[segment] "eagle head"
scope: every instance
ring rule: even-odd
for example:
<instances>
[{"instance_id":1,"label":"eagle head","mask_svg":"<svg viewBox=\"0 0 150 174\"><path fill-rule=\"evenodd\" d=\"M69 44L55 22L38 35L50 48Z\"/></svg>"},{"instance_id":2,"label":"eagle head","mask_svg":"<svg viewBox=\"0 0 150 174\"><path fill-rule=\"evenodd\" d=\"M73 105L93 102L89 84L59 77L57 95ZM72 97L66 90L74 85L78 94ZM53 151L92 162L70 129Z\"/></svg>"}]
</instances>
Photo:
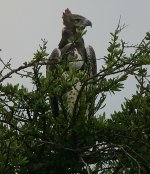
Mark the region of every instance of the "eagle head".
<instances>
[{"instance_id":1,"label":"eagle head","mask_svg":"<svg viewBox=\"0 0 150 174\"><path fill-rule=\"evenodd\" d=\"M92 25L91 21L80 15L74 14L72 14L70 10L67 8L63 14L62 19L63 17L63 23L65 26L67 28L71 30L76 30L74 29L80 28L84 29L85 27L90 26L92 27Z\"/></svg>"}]
</instances>

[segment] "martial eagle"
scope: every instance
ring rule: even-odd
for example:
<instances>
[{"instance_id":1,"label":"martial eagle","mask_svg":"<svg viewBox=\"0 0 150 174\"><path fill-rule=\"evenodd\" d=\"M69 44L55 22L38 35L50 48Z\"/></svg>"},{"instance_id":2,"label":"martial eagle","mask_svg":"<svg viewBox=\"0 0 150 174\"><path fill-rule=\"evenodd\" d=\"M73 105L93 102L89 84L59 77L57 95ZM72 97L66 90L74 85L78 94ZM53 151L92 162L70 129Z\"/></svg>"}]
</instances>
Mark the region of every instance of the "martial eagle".
<instances>
[{"instance_id":1,"label":"martial eagle","mask_svg":"<svg viewBox=\"0 0 150 174\"><path fill-rule=\"evenodd\" d=\"M91 46L85 47L84 40L81 34L79 38L77 36L79 31L84 31L84 30L87 26L91 26L92 28L92 24L91 21L80 15L76 14L72 14L70 10L66 9L62 16L64 27L62 31L62 37L58 46L58 48L55 48L52 52L49 58L49 65L47 65L47 73L51 71L52 73L52 71L56 74L52 74L57 78L57 71L54 71L57 65L58 62L59 66L64 60L68 60L72 63L69 64L70 66L66 68L64 73L62 74L65 76L69 76L69 71L73 71L76 72L81 71L86 72L86 75L90 78L91 78L96 75L97 71L96 57L95 54L94 50ZM78 83L75 83L67 93L68 111L66 111L70 114L72 114L78 95L82 85L80 81L78 79ZM54 94L50 96L50 102L53 116L58 116L61 109L61 106L58 94ZM87 110L91 104L89 104L87 100ZM94 100L92 100L94 105Z\"/></svg>"}]
</instances>

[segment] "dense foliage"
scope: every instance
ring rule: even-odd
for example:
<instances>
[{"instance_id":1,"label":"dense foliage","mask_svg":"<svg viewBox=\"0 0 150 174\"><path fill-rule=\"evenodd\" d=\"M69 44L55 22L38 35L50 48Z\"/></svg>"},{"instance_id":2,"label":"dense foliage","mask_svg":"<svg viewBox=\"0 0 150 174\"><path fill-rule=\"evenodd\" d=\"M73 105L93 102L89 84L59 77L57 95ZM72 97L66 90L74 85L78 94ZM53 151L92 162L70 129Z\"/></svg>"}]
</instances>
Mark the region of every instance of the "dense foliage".
<instances>
[{"instance_id":1,"label":"dense foliage","mask_svg":"<svg viewBox=\"0 0 150 174\"><path fill-rule=\"evenodd\" d=\"M114 33L111 33L111 41L109 42L108 53L103 60L104 64L100 68L96 76L89 78L82 72L75 73L71 72L67 78L64 78L63 74L66 63L60 62L55 65L55 72L48 72L47 78L41 69L48 64L47 60L49 56L46 51L46 46L47 42L43 39L43 44L35 54L32 62L26 62L21 66L15 69L12 69L10 61L6 63L1 59L3 66L0 72L0 167L0 174L23 174L27 173L32 174L87 174L95 174L102 173L106 174L113 173L134 173L149 173L150 169L150 92L149 77L147 69L150 62L150 33L147 33L141 43L135 46L129 45L119 38L122 27L118 26ZM114 112L109 119L105 119L105 114L99 114L100 109L104 107L108 92L114 94L123 89L124 83L130 75L134 76L137 80L137 89L131 99L126 99L122 106L121 112ZM83 86L83 90L79 91L78 99L74 107L74 112L71 114L67 113L68 105L66 98L66 94L79 79ZM58 94L61 104L61 110L58 117L53 116L49 99L53 94ZM5 83L9 78L13 78L14 73L23 78L30 79L33 89L28 89L21 84L15 84ZM97 96L97 100L95 107L90 109L94 110L95 116L86 117L86 105L93 100L93 96ZM133 53L126 55L126 50L132 48ZM84 90L84 86L92 84L92 88L88 88L88 90Z\"/></svg>"}]
</instances>

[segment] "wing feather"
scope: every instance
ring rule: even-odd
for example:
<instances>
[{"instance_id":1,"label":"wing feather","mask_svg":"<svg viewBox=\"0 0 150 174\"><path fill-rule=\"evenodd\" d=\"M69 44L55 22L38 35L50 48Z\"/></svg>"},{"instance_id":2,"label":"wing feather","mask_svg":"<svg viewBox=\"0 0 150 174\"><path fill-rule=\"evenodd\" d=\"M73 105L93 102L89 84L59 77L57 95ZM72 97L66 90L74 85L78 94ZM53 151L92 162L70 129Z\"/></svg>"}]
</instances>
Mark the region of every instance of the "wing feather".
<instances>
[{"instance_id":1,"label":"wing feather","mask_svg":"<svg viewBox=\"0 0 150 174\"><path fill-rule=\"evenodd\" d=\"M48 65L46 67L46 75L48 76L50 71L52 72L53 78L57 78L57 75L55 71L54 71L57 64L60 60L61 52L58 48L55 48L52 52L48 60ZM53 117L57 117L59 115L59 111L58 96L55 94L49 94L49 100L51 107Z\"/></svg>"},{"instance_id":2,"label":"wing feather","mask_svg":"<svg viewBox=\"0 0 150 174\"><path fill-rule=\"evenodd\" d=\"M97 74L97 65L95 52L92 46L88 45L90 46L87 46L86 50L88 61L89 59L90 69L89 67L90 75L91 77Z\"/></svg>"},{"instance_id":3,"label":"wing feather","mask_svg":"<svg viewBox=\"0 0 150 174\"><path fill-rule=\"evenodd\" d=\"M88 46L86 49L87 57L89 61L89 71L90 77L92 77L96 75L97 73L97 65L95 52L92 46ZM91 94L93 95L90 97L89 109L87 110L89 111L88 114L89 118L90 117L94 115L95 108L94 110L95 106L95 103L96 95ZM92 78L93 82L91 85L88 85L88 89L92 91L93 91L95 85L96 85L94 81L95 78Z\"/></svg>"},{"instance_id":4,"label":"wing feather","mask_svg":"<svg viewBox=\"0 0 150 174\"><path fill-rule=\"evenodd\" d=\"M52 70L54 70L56 65L59 61L60 60L61 52L58 48L55 48L52 52L48 60L48 65L46 67L46 71L47 73Z\"/></svg>"}]
</instances>

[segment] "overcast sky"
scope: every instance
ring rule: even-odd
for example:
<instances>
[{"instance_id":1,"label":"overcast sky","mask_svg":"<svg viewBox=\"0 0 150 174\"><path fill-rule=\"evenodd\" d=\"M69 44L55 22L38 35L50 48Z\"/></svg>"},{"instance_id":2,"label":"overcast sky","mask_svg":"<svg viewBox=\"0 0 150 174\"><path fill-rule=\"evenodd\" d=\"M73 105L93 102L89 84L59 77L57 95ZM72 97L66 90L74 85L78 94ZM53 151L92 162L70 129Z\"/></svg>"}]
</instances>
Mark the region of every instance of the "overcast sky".
<instances>
[{"instance_id":1,"label":"overcast sky","mask_svg":"<svg viewBox=\"0 0 150 174\"><path fill-rule=\"evenodd\" d=\"M82 15L91 20L93 24L93 28L88 28L88 31L85 37L85 44L93 46L96 52L97 58L103 57L107 54L107 50L108 44L110 37L109 33L115 30L121 15L121 23L129 26L122 32L121 37L126 41L135 44L140 42L145 35L146 31L150 31L150 0L0 0L0 48L3 50L0 53L0 57L6 61L10 58L12 58L13 67L20 65L25 61L31 60L33 56L33 53L37 50L38 46L41 42L41 38L45 38L48 42L48 52L50 53L57 46L59 42L61 37L62 23L62 13L67 7L74 13ZM109 102L105 110L109 113L116 109L117 110L120 106L120 102L122 102L124 97L131 97L131 95L134 91L135 81L131 78L130 78L123 93L120 93L114 97L111 98L111 102ZM100 66L101 62L98 62L98 66Z\"/></svg>"}]
</instances>

